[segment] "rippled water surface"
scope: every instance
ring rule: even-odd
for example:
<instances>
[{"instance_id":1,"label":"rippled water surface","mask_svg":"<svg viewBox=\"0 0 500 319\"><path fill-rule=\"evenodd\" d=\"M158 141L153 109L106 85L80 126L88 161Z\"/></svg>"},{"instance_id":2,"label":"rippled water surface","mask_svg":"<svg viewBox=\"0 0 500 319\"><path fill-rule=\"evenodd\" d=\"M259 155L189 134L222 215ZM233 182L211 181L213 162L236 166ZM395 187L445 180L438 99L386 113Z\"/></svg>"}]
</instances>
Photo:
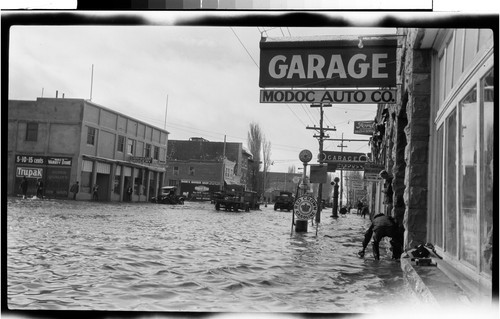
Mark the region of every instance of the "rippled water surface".
<instances>
[{"instance_id":1,"label":"rippled water surface","mask_svg":"<svg viewBox=\"0 0 500 319\"><path fill-rule=\"evenodd\" d=\"M323 212L318 230L310 224L307 233L291 233L291 213L274 211L272 206L249 212L233 212L217 211L208 203L186 202L182 207L144 203L105 203L45 200L23 200L11 197L8 201L7 235L8 303L10 309L110 310L234 312L327 312L373 312L394 305L403 305L411 300L411 294L403 282L403 275L399 264L385 254L380 261L374 261L369 248L365 260L356 256L369 221L353 214L332 220L328 209Z\"/></svg>"}]
</instances>

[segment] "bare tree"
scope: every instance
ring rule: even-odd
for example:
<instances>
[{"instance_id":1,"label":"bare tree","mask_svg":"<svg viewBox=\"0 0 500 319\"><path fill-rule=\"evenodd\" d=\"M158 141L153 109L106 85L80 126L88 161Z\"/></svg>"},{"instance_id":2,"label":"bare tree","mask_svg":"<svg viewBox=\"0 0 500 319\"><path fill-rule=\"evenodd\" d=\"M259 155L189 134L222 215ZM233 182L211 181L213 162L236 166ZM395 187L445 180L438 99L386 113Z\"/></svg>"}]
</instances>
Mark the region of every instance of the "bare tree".
<instances>
[{"instance_id":1,"label":"bare tree","mask_svg":"<svg viewBox=\"0 0 500 319\"><path fill-rule=\"evenodd\" d=\"M269 141L264 137L263 140L263 146L262 150L263 156L263 188L262 193L265 193L266 189L267 178L267 174L271 165L272 165L271 156L271 142Z\"/></svg>"},{"instance_id":2,"label":"bare tree","mask_svg":"<svg viewBox=\"0 0 500 319\"><path fill-rule=\"evenodd\" d=\"M288 169L288 173L296 173L296 169L295 165L291 165L293 166L289 166Z\"/></svg>"},{"instance_id":3,"label":"bare tree","mask_svg":"<svg viewBox=\"0 0 500 319\"><path fill-rule=\"evenodd\" d=\"M247 142L249 149L253 156L253 164L249 168L250 175L249 178L251 180L252 190L257 191L259 183L258 172L260 171L261 157L260 158L262 146L263 135L259 125L253 122L250 125L250 129L248 133Z\"/></svg>"}]
</instances>

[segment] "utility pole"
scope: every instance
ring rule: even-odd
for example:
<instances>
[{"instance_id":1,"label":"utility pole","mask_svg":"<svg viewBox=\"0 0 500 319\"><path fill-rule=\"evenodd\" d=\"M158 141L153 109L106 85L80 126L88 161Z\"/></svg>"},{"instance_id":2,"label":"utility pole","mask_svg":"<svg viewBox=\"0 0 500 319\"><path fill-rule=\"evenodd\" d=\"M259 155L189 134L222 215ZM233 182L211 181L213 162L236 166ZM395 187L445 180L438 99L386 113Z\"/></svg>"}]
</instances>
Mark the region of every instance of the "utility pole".
<instances>
[{"instance_id":1,"label":"utility pole","mask_svg":"<svg viewBox=\"0 0 500 319\"><path fill-rule=\"evenodd\" d=\"M341 170L340 173L341 173L340 182L340 208L342 208L343 189L343 170ZM347 147L348 146L344 145L344 141L343 137L344 133L342 133L341 144L337 146L341 148L341 153L343 152L343 148Z\"/></svg>"},{"instance_id":2,"label":"utility pole","mask_svg":"<svg viewBox=\"0 0 500 319\"><path fill-rule=\"evenodd\" d=\"M347 146L348 145L344 145L344 141L353 142L368 142L371 140L365 139L344 139L343 136L343 132L342 134L342 138L340 139L332 139L326 138L323 140L337 141L341 141L341 144L337 146L341 148L341 152L343 152L343 148L346 148ZM340 185L340 203L339 207L342 208L342 198L343 174L343 170L341 170Z\"/></svg>"},{"instance_id":3,"label":"utility pole","mask_svg":"<svg viewBox=\"0 0 500 319\"><path fill-rule=\"evenodd\" d=\"M319 131L319 135L314 135L315 138L318 138L319 146L319 154L323 154L323 142L325 135L324 131L336 131L336 128L323 128L323 107L331 107L331 104L326 104L320 103L319 105L315 104L312 104L311 107L320 107L320 126L318 129L316 126L312 127L306 127L306 129L313 129ZM316 216L316 223L319 224L321 219L320 215L322 208L322 188L323 184L319 182L318 189L318 206ZM319 163L322 164L324 163Z\"/></svg>"}]
</instances>

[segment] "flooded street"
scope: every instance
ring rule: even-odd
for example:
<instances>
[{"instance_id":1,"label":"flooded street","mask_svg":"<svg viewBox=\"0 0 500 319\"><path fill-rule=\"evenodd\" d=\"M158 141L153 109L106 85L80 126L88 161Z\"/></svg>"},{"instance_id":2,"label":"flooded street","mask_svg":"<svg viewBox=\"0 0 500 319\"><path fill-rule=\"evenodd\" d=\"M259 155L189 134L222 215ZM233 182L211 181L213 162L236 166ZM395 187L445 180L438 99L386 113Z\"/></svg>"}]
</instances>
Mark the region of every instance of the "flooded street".
<instances>
[{"instance_id":1,"label":"flooded street","mask_svg":"<svg viewBox=\"0 0 500 319\"><path fill-rule=\"evenodd\" d=\"M8 308L13 309L164 311L319 313L356 312L377 312L393 306L402 306L414 299L405 285L399 263L391 260L385 249L381 249L381 261L374 261L369 245L365 260L356 256L370 220L355 215L348 215L335 220L329 217L332 209L324 209L316 237L316 227L310 224L308 233L291 233L292 213L275 211L271 205L256 211L244 212L216 211L210 203L187 202L180 207L147 203L99 203L93 202L8 198L7 232Z\"/></svg>"}]
</instances>

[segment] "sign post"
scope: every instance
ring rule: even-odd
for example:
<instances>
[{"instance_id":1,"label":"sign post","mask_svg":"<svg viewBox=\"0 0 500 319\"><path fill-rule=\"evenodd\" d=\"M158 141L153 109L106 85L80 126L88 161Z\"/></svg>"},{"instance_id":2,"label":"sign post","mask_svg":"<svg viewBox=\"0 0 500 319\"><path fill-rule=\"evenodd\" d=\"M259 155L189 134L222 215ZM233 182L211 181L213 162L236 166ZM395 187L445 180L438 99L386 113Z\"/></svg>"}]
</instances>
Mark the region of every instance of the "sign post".
<instances>
[{"instance_id":1,"label":"sign post","mask_svg":"<svg viewBox=\"0 0 500 319\"><path fill-rule=\"evenodd\" d=\"M304 197L306 194L306 183L305 185L306 177L306 172L307 164L311 161L313 156L311 152L308 150L302 150L299 154L299 158L300 160L303 164L303 175L302 179L303 195ZM295 204L294 206L294 212L292 215L292 233L293 231L293 225L295 225L296 226L295 231L298 232L307 232L308 224L308 219L304 220L298 219L295 222ZM296 197L296 203L299 198L300 197ZM298 196L298 191L297 190L297 194Z\"/></svg>"}]
</instances>

